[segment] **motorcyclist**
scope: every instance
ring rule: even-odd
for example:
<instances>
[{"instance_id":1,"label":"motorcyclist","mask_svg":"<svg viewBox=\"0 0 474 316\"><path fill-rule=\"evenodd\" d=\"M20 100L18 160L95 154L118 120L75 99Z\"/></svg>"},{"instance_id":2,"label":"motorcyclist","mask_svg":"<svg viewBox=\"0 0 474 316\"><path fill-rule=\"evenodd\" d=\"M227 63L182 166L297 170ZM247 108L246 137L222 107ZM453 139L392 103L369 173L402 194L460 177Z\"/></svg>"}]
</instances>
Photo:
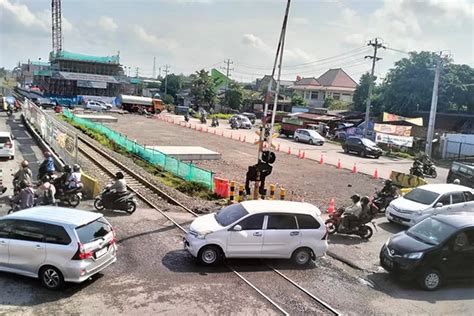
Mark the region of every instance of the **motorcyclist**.
<instances>
[{"instance_id":1,"label":"motorcyclist","mask_svg":"<svg viewBox=\"0 0 474 316\"><path fill-rule=\"evenodd\" d=\"M220 126L219 125L219 123L217 117L213 117L212 120L211 126L214 127Z\"/></svg>"},{"instance_id":2,"label":"motorcyclist","mask_svg":"<svg viewBox=\"0 0 474 316\"><path fill-rule=\"evenodd\" d=\"M362 212L362 206L360 200L360 195L356 194L352 196L351 195L351 199L353 204L350 206L345 208L341 223L344 230L345 229L351 229L352 225L351 224L358 221L360 213Z\"/></svg>"},{"instance_id":3,"label":"motorcyclist","mask_svg":"<svg viewBox=\"0 0 474 316\"><path fill-rule=\"evenodd\" d=\"M185 122L189 122L189 114L187 111L184 115L184 118Z\"/></svg>"},{"instance_id":4,"label":"motorcyclist","mask_svg":"<svg viewBox=\"0 0 474 316\"><path fill-rule=\"evenodd\" d=\"M81 178L81 173L80 166L76 164L73 167L72 171L68 176L65 186L66 190L73 190L82 187Z\"/></svg>"},{"instance_id":5,"label":"motorcyclist","mask_svg":"<svg viewBox=\"0 0 474 316\"><path fill-rule=\"evenodd\" d=\"M56 179L55 184L56 188L60 191L66 190L67 188L67 181L69 177L70 177L72 173L72 169L71 166L67 165L66 164L63 168L63 172L60 177Z\"/></svg>"},{"instance_id":6,"label":"motorcyclist","mask_svg":"<svg viewBox=\"0 0 474 316\"><path fill-rule=\"evenodd\" d=\"M40 180L46 175L52 176L54 174L55 170L54 159L53 161L52 155L49 151L44 153L45 158L43 162L41 164L39 168L38 175L38 179Z\"/></svg>"},{"instance_id":7,"label":"motorcyclist","mask_svg":"<svg viewBox=\"0 0 474 316\"><path fill-rule=\"evenodd\" d=\"M14 189L17 189L20 183L24 181L25 181L30 184L32 183L32 172L30 168L29 169L29 164L27 160L23 160L20 168L14 175L13 183L14 185Z\"/></svg>"},{"instance_id":8,"label":"motorcyclist","mask_svg":"<svg viewBox=\"0 0 474 316\"><path fill-rule=\"evenodd\" d=\"M232 128L238 128L238 121L236 117L232 117L230 120L231 129Z\"/></svg>"},{"instance_id":9,"label":"motorcyclist","mask_svg":"<svg viewBox=\"0 0 474 316\"><path fill-rule=\"evenodd\" d=\"M359 221L362 222L363 222L369 218L370 218L371 215L369 203L370 203L370 200L368 196L365 196L360 199L361 207L361 211L359 215Z\"/></svg>"},{"instance_id":10,"label":"motorcyclist","mask_svg":"<svg viewBox=\"0 0 474 316\"><path fill-rule=\"evenodd\" d=\"M201 115L200 120L202 124L205 124L207 122L205 113L203 112L201 112Z\"/></svg>"},{"instance_id":11,"label":"motorcyclist","mask_svg":"<svg viewBox=\"0 0 474 316\"><path fill-rule=\"evenodd\" d=\"M12 198L12 203L19 205L18 210L21 210L33 207L34 206L35 198L35 193L33 189L29 183L23 180L20 184L20 191L17 195Z\"/></svg>"},{"instance_id":12,"label":"motorcyclist","mask_svg":"<svg viewBox=\"0 0 474 316\"><path fill-rule=\"evenodd\" d=\"M455 179L453 182L453 184L460 185L461 183L460 179Z\"/></svg>"},{"instance_id":13,"label":"motorcyclist","mask_svg":"<svg viewBox=\"0 0 474 316\"><path fill-rule=\"evenodd\" d=\"M51 177L47 175L41 179L41 183L39 187L38 187L36 191L36 195L38 198L38 204L43 205L55 205L56 201L55 200L56 190L55 186L51 182Z\"/></svg>"},{"instance_id":14,"label":"motorcyclist","mask_svg":"<svg viewBox=\"0 0 474 316\"><path fill-rule=\"evenodd\" d=\"M116 180L113 185L110 186L109 191L111 195L111 201L115 201L126 194L127 192L126 180L124 179L124 175L122 172L118 172L114 175Z\"/></svg>"}]
</instances>

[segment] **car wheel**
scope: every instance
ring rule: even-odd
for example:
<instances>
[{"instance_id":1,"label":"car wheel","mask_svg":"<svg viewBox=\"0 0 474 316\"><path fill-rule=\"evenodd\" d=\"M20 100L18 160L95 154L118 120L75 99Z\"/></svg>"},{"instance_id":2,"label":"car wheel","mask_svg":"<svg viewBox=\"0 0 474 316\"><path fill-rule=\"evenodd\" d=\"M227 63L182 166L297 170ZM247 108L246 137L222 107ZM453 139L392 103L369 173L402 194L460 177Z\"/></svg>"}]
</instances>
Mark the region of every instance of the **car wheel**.
<instances>
[{"instance_id":1,"label":"car wheel","mask_svg":"<svg viewBox=\"0 0 474 316\"><path fill-rule=\"evenodd\" d=\"M364 158L366 155L366 154L364 150L361 150L360 155L360 156Z\"/></svg>"},{"instance_id":2,"label":"car wheel","mask_svg":"<svg viewBox=\"0 0 474 316\"><path fill-rule=\"evenodd\" d=\"M53 290L57 290L61 289L64 285L65 284L63 275L62 274L58 269L52 266L45 266L40 270L39 275L40 280L43 286L48 289Z\"/></svg>"},{"instance_id":3,"label":"car wheel","mask_svg":"<svg viewBox=\"0 0 474 316\"><path fill-rule=\"evenodd\" d=\"M310 146L311 145L315 144L314 143L314 142L311 138L309 141Z\"/></svg>"},{"instance_id":4,"label":"car wheel","mask_svg":"<svg viewBox=\"0 0 474 316\"><path fill-rule=\"evenodd\" d=\"M222 257L220 249L216 246L215 246L209 245L211 246L205 246L201 248L198 254L198 259L200 263L204 265L209 266L215 265L219 263Z\"/></svg>"},{"instance_id":5,"label":"car wheel","mask_svg":"<svg viewBox=\"0 0 474 316\"><path fill-rule=\"evenodd\" d=\"M14 160L14 156L10 156L9 158L10 160Z\"/></svg>"},{"instance_id":6,"label":"car wheel","mask_svg":"<svg viewBox=\"0 0 474 316\"><path fill-rule=\"evenodd\" d=\"M441 286L442 281L442 277L439 271L433 269L429 269L424 272L419 279L420 286L424 289L429 291L433 291L437 289Z\"/></svg>"},{"instance_id":7,"label":"car wheel","mask_svg":"<svg viewBox=\"0 0 474 316\"><path fill-rule=\"evenodd\" d=\"M343 148L344 152L344 153L348 154L349 152L348 148Z\"/></svg>"},{"instance_id":8,"label":"car wheel","mask_svg":"<svg viewBox=\"0 0 474 316\"><path fill-rule=\"evenodd\" d=\"M309 264L311 260L311 252L309 249L305 248L300 248L296 250L295 250L292 256L292 260L296 265L300 266L304 266Z\"/></svg>"},{"instance_id":9,"label":"car wheel","mask_svg":"<svg viewBox=\"0 0 474 316\"><path fill-rule=\"evenodd\" d=\"M299 137L296 136L294 140L297 142L299 142Z\"/></svg>"},{"instance_id":10,"label":"car wheel","mask_svg":"<svg viewBox=\"0 0 474 316\"><path fill-rule=\"evenodd\" d=\"M94 206L96 209L96 210L100 211L104 209L104 206L102 200L100 198L96 198L94 202Z\"/></svg>"}]
</instances>

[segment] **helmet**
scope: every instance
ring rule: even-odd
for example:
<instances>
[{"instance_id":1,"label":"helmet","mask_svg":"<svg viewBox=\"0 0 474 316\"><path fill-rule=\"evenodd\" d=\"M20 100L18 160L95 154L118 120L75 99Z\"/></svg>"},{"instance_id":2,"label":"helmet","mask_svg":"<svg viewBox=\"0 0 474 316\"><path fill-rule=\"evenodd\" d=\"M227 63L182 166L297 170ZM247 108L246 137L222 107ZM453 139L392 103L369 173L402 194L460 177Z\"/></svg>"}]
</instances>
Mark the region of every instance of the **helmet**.
<instances>
[{"instance_id":1,"label":"helmet","mask_svg":"<svg viewBox=\"0 0 474 316\"><path fill-rule=\"evenodd\" d=\"M354 194L356 195L351 196L351 200L355 203L359 202L360 200L360 196L358 194Z\"/></svg>"},{"instance_id":2,"label":"helmet","mask_svg":"<svg viewBox=\"0 0 474 316\"><path fill-rule=\"evenodd\" d=\"M51 177L47 175L46 175L42 177L41 181L42 183L46 183L51 181Z\"/></svg>"},{"instance_id":3,"label":"helmet","mask_svg":"<svg viewBox=\"0 0 474 316\"><path fill-rule=\"evenodd\" d=\"M23 189L29 186L29 185L28 181L24 180L20 182L20 188Z\"/></svg>"},{"instance_id":4,"label":"helmet","mask_svg":"<svg viewBox=\"0 0 474 316\"><path fill-rule=\"evenodd\" d=\"M455 179L453 182L453 184L455 184L459 185L460 184L460 180L459 179Z\"/></svg>"},{"instance_id":5,"label":"helmet","mask_svg":"<svg viewBox=\"0 0 474 316\"><path fill-rule=\"evenodd\" d=\"M386 186L391 185L392 185L392 180L388 179L386 180L385 181L385 185L388 185Z\"/></svg>"},{"instance_id":6,"label":"helmet","mask_svg":"<svg viewBox=\"0 0 474 316\"><path fill-rule=\"evenodd\" d=\"M23 160L21 164L22 167L24 168L28 167L29 164L27 160Z\"/></svg>"},{"instance_id":7,"label":"helmet","mask_svg":"<svg viewBox=\"0 0 474 316\"><path fill-rule=\"evenodd\" d=\"M63 171L67 173L71 172L71 166L70 165L66 165L63 167Z\"/></svg>"},{"instance_id":8,"label":"helmet","mask_svg":"<svg viewBox=\"0 0 474 316\"><path fill-rule=\"evenodd\" d=\"M365 196L360 199L361 203L362 204L367 205L370 201L368 196Z\"/></svg>"},{"instance_id":9,"label":"helmet","mask_svg":"<svg viewBox=\"0 0 474 316\"><path fill-rule=\"evenodd\" d=\"M73 171L75 172L79 172L80 170L80 166L78 164L74 164L73 167Z\"/></svg>"},{"instance_id":10,"label":"helmet","mask_svg":"<svg viewBox=\"0 0 474 316\"><path fill-rule=\"evenodd\" d=\"M123 179L124 177L123 173L121 172L117 172L115 175L116 178L119 179Z\"/></svg>"},{"instance_id":11,"label":"helmet","mask_svg":"<svg viewBox=\"0 0 474 316\"><path fill-rule=\"evenodd\" d=\"M51 157L51 153L49 151L45 151L47 152L44 152L44 155L46 158Z\"/></svg>"}]
</instances>

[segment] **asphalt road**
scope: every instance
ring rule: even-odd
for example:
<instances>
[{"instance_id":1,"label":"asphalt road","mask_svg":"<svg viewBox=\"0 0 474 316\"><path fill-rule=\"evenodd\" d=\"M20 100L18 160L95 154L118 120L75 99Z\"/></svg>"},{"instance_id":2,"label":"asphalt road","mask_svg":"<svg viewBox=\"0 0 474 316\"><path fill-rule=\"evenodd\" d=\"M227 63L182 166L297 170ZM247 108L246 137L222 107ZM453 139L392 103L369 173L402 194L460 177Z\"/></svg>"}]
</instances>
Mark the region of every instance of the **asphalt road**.
<instances>
[{"instance_id":1,"label":"asphalt road","mask_svg":"<svg viewBox=\"0 0 474 316\"><path fill-rule=\"evenodd\" d=\"M311 145L304 143L295 142L292 138L287 138L283 136L272 140L276 147L280 144L280 151L286 152L290 149L291 153L297 155L299 151L304 152L307 159L311 159L319 162L322 156L325 163L336 166L340 160L341 167L352 170L355 164L358 172L367 174L373 176L376 169L380 178L388 178L392 170L407 173L412 165L413 161L408 159L394 158L383 156L378 159L368 158L363 158L353 154L348 154L344 153L340 145L332 143L326 143L322 146ZM226 120L219 120L220 127L214 128L210 127L211 120L208 120L207 126L200 124L199 119L190 118L193 129L196 125L198 129L202 127L210 133L214 133L214 129L218 135L224 134L225 137L231 137L231 133L234 139L244 139L248 142L254 142L257 137L255 125L251 130L244 129L232 130ZM445 183L449 169L437 167L438 176L436 179L426 178L429 183ZM170 118L177 122L184 124L184 116L167 113L163 113L162 115Z\"/></svg>"},{"instance_id":2,"label":"asphalt road","mask_svg":"<svg viewBox=\"0 0 474 316\"><path fill-rule=\"evenodd\" d=\"M79 286L71 283L62 292L51 292L43 289L37 280L0 272L0 314L91 314L106 315L118 313L125 314L193 314L198 315L235 314L268 315L279 314L261 296L225 267L207 268L197 265L195 261L182 247L182 233L154 210L139 208L131 217L120 212L104 211L105 215L118 230L118 262ZM343 263L328 256L305 269L297 269L285 260L260 261L256 260L230 260L228 264L239 271L277 300L291 306L291 314L307 314L317 311L316 307L297 296L295 288L286 284L266 267L266 262L281 271L307 289L345 314L471 314L474 309L474 290L471 283L450 284L436 292L424 292L405 284L394 281L377 264L378 250L388 237L403 228L387 223L383 217L377 220L378 229L370 241L364 242L357 238L333 235L330 240L330 251L359 266L362 270L354 269ZM12 129L17 138L17 155L15 161L0 161L2 169L15 170L19 162L25 157L32 161L41 160L41 153L29 136L16 121L7 122L0 111L0 130ZM187 227L193 219L189 214L168 212L170 216ZM0 207L0 215L6 214L7 208L4 198ZM80 207L92 211L91 201L84 201ZM4 179L7 185L11 179Z\"/></svg>"}]
</instances>

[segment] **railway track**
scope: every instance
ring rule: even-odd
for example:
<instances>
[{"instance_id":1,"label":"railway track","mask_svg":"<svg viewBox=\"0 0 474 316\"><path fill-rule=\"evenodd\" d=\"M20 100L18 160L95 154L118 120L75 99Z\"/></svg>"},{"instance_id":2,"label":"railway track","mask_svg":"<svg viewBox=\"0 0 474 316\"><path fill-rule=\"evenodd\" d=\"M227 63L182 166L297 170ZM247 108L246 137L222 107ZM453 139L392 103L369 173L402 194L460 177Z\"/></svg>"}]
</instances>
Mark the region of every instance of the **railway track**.
<instances>
[{"instance_id":1,"label":"railway track","mask_svg":"<svg viewBox=\"0 0 474 316\"><path fill-rule=\"evenodd\" d=\"M301 286L296 282L278 270L265 263L265 270L257 271L251 269L246 271L245 267L236 268L226 263L227 268L264 298L274 308L285 315L289 315L293 313L318 314L324 314L341 315L337 310ZM178 206L195 217L199 215L194 212L147 180L139 175L122 163L117 160L102 149L82 136L78 135L78 150L89 159L108 174L113 177L116 172L120 171L124 173L128 188L148 205L157 211L171 222L184 233L188 231L171 217L150 198L150 196L156 195L168 203ZM268 282L269 274L278 277L271 282ZM288 284L294 291L287 291L281 289L288 288ZM262 277L258 281L259 273Z\"/></svg>"}]
</instances>

